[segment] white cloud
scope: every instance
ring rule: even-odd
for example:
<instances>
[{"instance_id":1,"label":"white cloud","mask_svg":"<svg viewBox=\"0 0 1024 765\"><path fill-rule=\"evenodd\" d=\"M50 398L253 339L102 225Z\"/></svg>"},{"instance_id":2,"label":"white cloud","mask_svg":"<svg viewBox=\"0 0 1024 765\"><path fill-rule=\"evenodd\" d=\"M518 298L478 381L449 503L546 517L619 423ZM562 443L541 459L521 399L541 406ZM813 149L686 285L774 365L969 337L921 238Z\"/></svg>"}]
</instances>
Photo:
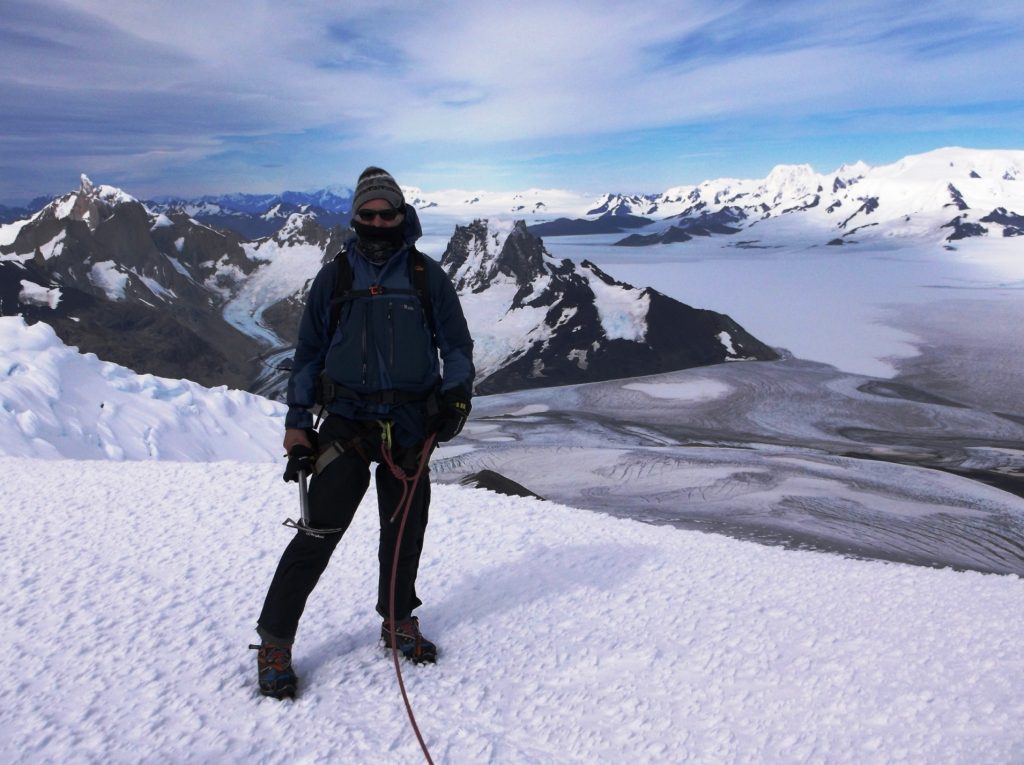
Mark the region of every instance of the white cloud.
<instances>
[{"instance_id":1,"label":"white cloud","mask_svg":"<svg viewBox=\"0 0 1024 765\"><path fill-rule=\"evenodd\" d=\"M0 91L6 104L0 122L9 143L27 135L30 146L49 146L57 156L106 156L151 167L206 151L208 156L237 149L239 139L309 132L332 134L338 151L397 150L439 142L475 144L603 135L728 120L795 120L907 107L942 108L1022 100L1021 18L1004 3L913 2L897 5L869 0L834 8L811 2L649 2L641 4L525 0L515 4L485 4L463 0L377 3L370 5L313 2L211 2L141 3L130 0L49 0L32 4L15 2L0 23ZM40 123L53 134L39 136Z\"/></svg>"}]
</instances>

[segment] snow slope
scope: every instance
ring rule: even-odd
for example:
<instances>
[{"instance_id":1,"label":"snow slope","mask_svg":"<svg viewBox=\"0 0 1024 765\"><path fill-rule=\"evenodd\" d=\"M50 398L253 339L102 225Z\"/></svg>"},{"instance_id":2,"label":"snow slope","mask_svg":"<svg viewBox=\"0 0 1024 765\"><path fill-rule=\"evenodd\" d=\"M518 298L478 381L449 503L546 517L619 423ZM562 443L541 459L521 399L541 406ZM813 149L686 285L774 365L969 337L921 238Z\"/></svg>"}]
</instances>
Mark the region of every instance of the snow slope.
<instances>
[{"instance_id":1,"label":"snow slope","mask_svg":"<svg viewBox=\"0 0 1024 765\"><path fill-rule=\"evenodd\" d=\"M963 573L786 550L451 485L437 485L419 583L424 629L442 647L439 665L405 668L406 685L434 760L439 763L951 763L1000 765L1024 760L1021 632L1024 627L1024 581L1019 577ZM0 570L5 593L3 630L9 657L5 701L0 707L0 761L17 763L418 762L421 756L405 716L389 656L378 646L379 620L375 613L377 513L362 508L312 597L295 646L302 686L295 703L263 699L255 689L254 623L278 558L290 535L279 523L298 512L294 485L283 484L276 449L283 410L250 395L132 373L60 345L46 325L0 319L0 491ZM652 391L715 400L725 390Z\"/></svg>"},{"instance_id":2,"label":"snow slope","mask_svg":"<svg viewBox=\"0 0 1024 765\"><path fill-rule=\"evenodd\" d=\"M1021 761L1024 669L1018 642L1024 623L1024 583L1020 579L866 562L807 552L792 552L452 486L437 486L420 581L423 626L442 648L438 666L405 668L406 685L435 763L713 762L718 763L1008 763ZM379 621L374 613L376 513L362 509L312 598L295 647L302 684L295 703L261 699L255 689L254 654L246 649L266 586L289 535L278 523L297 503L272 464L137 462L48 462L5 458L2 563L7 594L8 696L0 711L0 758L7 762L356 762L413 763L422 758L405 717L389 657L377 644Z\"/></svg>"},{"instance_id":3,"label":"snow slope","mask_svg":"<svg viewBox=\"0 0 1024 765\"><path fill-rule=\"evenodd\" d=\"M29 457L130 460L161 459L185 461L223 460L266 461L277 457L286 408L282 404L226 387L207 389L194 382L142 375L63 345L50 326L41 322L27 327L21 317L0 317L0 455Z\"/></svg>"}]
</instances>

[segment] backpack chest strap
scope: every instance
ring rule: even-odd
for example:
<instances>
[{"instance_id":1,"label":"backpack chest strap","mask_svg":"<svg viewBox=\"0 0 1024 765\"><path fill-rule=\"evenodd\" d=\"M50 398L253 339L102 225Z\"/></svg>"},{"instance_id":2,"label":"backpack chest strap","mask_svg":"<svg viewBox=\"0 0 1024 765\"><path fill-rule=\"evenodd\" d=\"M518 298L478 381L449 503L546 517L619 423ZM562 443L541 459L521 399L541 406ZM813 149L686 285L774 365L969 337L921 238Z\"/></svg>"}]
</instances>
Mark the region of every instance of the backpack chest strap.
<instances>
[{"instance_id":1,"label":"backpack chest strap","mask_svg":"<svg viewBox=\"0 0 1024 765\"><path fill-rule=\"evenodd\" d=\"M420 294L416 290L403 288L393 288L380 285L372 285L370 288L357 290L349 289L331 297L331 306L339 305L356 299L370 297L376 297L384 295L416 295Z\"/></svg>"}]
</instances>

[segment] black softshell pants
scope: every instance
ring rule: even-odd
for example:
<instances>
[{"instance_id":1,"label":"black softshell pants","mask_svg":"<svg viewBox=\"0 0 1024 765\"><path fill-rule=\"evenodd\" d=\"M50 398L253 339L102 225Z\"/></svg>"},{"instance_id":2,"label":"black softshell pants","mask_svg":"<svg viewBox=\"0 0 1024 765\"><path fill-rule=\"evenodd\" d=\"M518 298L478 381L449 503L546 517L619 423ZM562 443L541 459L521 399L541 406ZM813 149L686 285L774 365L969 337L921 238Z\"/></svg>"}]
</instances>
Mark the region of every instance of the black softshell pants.
<instances>
[{"instance_id":1,"label":"black softshell pants","mask_svg":"<svg viewBox=\"0 0 1024 765\"><path fill-rule=\"evenodd\" d=\"M268 591L258 623L258 631L263 639L289 642L293 640L308 597L315 587L343 533L337 533L318 538L299 531L285 549ZM348 528L369 484L371 464L353 448L349 448L309 481L310 524L315 528ZM403 536L396 577L395 620L405 619L421 603L414 589L428 516L430 496L429 468L425 468L412 501ZM393 476L387 465L377 464L375 475L380 519L378 596L376 610L383 618L388 616L391 573L400 520L389 522L402 496L402 482ZM320 433L321 447L336 439L344 441L351 422L333 416L325 422ZM362 445L363 452L371 459L379 459L380 444L369 441ZM409 476L415 471L407 469Z\"/></svg>"}]
</instances>

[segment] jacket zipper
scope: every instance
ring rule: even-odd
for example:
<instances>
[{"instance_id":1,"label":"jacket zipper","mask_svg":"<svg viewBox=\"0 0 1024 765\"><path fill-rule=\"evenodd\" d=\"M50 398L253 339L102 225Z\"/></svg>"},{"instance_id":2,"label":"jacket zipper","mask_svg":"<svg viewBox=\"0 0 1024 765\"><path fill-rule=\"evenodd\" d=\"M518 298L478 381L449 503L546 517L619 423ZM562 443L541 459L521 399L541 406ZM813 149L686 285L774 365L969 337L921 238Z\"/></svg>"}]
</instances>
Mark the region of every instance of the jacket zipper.
<instances>
[{"instance_id":1,"label":"jacket zipper","mask_svg":"<svg viewBox=\"0 0 1024 765\"><path fill-rule=\"evenodd\" d=\"M370 317L370 311L369 300L364 305L364 317L362 331L362 384L365 386L367 382L368 360L368 328Z\"/></svg>"},{"instance_id":2,"label":"jacket zipper","mask_svg":"<svg viewBox=\"0 0 1024 765\"><path fill-rule=\"evenodd\" d=\"M388 301L387 319L389 330L389 368L393 371L395 363L395 329L393 315L394 301Z\"/></svg>"}]
</instances>

